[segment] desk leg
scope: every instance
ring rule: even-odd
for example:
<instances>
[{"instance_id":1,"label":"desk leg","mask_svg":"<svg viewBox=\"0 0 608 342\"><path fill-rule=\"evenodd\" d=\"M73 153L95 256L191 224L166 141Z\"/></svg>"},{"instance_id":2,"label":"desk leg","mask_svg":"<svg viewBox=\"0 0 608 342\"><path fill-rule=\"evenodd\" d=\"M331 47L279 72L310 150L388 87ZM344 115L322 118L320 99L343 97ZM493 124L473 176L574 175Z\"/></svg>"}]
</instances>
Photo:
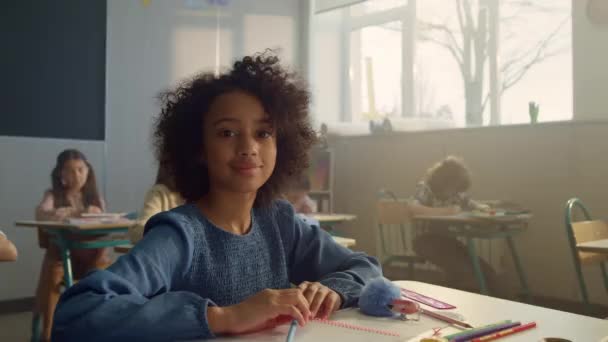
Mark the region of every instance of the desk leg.
<instances>
[{"instance_id":1,"label":"desk leg","mask_svg":"<svg viewBox=\"0 0 608 342\"><path fill-rule=\"evenodd\" d=\"M530 300L530 293L528 285L526 276L524 271L520 260L516 250L514 242L511 236L506 238L508 243L509 248L511 252L516 268L521 284L524 295L527 300Z\"/></svg>"},{"instance_id":2,"label":"desk leg","mask_svg":"<svg viewBox=\"0 0 608 342\"><path fill-rule=\"evenodd\" d=\"M475 245L473 239L469 237L467 239L467 245L470 258L473 266L474 272L482 294L487 295L488 292L484 276L483 275L477 254L475 249Z\"/></svg>"},{"instance_id":3,"label":"desk leg","mask_svg":"<svg viewBox=\"0 0 608 342\"><path fill-rule=\"evenodd\" d=\"M64 271L64 280L66 289L73 285L73 277L72 272L70 251L67 240L62 232L57 234L57 243L62 260Z\"/></svg>"}]
</instances>

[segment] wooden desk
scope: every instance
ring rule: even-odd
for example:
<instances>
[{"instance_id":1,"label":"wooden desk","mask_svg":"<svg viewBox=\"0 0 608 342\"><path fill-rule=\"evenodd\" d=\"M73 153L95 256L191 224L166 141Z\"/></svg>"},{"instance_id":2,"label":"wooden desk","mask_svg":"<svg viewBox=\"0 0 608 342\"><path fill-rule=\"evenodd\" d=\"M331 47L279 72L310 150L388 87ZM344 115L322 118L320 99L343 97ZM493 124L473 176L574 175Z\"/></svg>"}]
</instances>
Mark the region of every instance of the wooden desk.
<instances>
[{"instance_id":1,"label":"wooden desk","mask_svg":"<svg viewBox=\"0 0 608 342\"><path fill-rule=\"evenodd\" d=\"M599 341L608 335L608 321L525 304L490 297L414 281L396 281L397 285L422 294L428 295L456 306L454 310L442 310L442 312L452 312L463 317L465 321L477 327L506 320L518 321L525 323L533 321L537 323L537 328L504 338L504 342L535 342L547 337L559 337L574 341ZM421 314L419 322L411 321L404 322L397 319L372 317L361 314L358 309L347 309L335 313L330 319L340 322L398 333L400 337L393 337L339 328L332 329L334 336L322 336L315 333L315 329L306 327L296 329L295 341L347 341L351 340L364 341L390 341L419 342L421 337L428 337L433 333L432 329L446 327L445 323ZM237 337L222 338L217 341L270 341L285 342L288 325L269 331ZM443 336L460 330L450 327L440 331ZM434 309L421 305L429 310Z\"/></svg>"},{"instance_id":2,"label":"wooden desk","mask_svg":"<svg viewBox=\"0 0 608 342\"><path fill-rule=\"evenodd\" d=\"M330 232L333 232L335 226L341 223L349 221L356 219L355 215L346 214L330 213L313 213L311 214L302 215L308 218L318 221L321 227L322 228Z\"/></svg>"},{"instance_id":3,"label":"wooden desk","mask_svg":"<svg viewBox=\"0 0 608 342\"><path fill-rule=\"evenodd\" d=\"M305 215L318 221L322 224L329 225L333 225L352 220L356 219L355 215L346 214L330 213L314 213Z\"/></svg>"},{"instance_id":4,"label":"wooden desk","mask_svg":"<svg viewBox=\"0 0 608 342\"><path fill-rule=\"evenodd\" d=\"M475 274L476 279L483 294L488 294L486 283L480 265L473 239L506 239L510 251L518 274L524 295L529 297L529 291L527 279L521 262L515 247L512 237L525 231L532 216L531 214L508 215L482 215L465 212L460 214L447 216L416 216L412 218L413 225L418 229L430 231L458 237L465 237L469 253Z\"/></svg>"},{"instance_id":5,"label":"wooden desk","mask_svg":"<svg viewBox=\"0 0 608 342\"><path fill-rule=\"evenodd\" d=\"M584 252L592 252L597 253L608 254L608 239L602 239L604 240L599 240L582 243L577 244L576 246L579 251Z\"/></svg>"},{"instance_id":6,"label":"wooden desk","mask_svg":"<svg viewBox=\"0 0 608 342\"><path fill-rule=\"evenodd\" d=\"M348 248L352 247L356 245L356 241L355 239L340 237L334 236L333 239L339 244L347 248ZM114 251L118 253L127 253L132 249L134 245L130 244L126 245L123 245L114 247Z\"/></svg>"},{"instance_id":7,"label":"wooden desk","mask_svg":"<svg viewBox=\"0 0 608 342\"><path fill-rule=\"evenodd\" d=\"M60 255L62 259L64 271L64 280L67 288L73 285L73 279L70 254L70 249L89 249L111 247L122 245L129 244L131 240L125 239L83 241L70 240L69 235L97 236L102 237L117 233L126 234L135 221L125 219L106 223L97 223L71 224L66 222L48 221L37 221L33 220L17 221L15 225L21 227L45 229L51 236L50 241L58 247Z\"/></svg>"}]
</instances>

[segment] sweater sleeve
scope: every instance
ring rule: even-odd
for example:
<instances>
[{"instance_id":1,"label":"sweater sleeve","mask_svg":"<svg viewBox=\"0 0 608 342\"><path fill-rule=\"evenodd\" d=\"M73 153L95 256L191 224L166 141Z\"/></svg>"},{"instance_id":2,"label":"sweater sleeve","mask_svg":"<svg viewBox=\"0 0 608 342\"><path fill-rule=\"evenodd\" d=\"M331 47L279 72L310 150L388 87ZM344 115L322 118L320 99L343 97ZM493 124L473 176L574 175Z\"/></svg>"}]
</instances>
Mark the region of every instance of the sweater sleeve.
<instances>
[{"instance_id":1,"label":"sweater sleeve","mask_svg":"<svg viewBox=\"0 0 608 342\"><path fill-rule=\"evenodd\" d=\"M356 305L363 286L371 279L382 276L382 272L376 259L363 253L353 251L340 245L325 231L317 226L307 224L294 214L292 208L286 205L281 216L287 222L281 222L282 230L284 230L286 247L289 257L289 263L290 281L296 285L304 281L317 281L337 292L342 297L342 307L348 307Z\"/></svg>"},{"instance_id":2,"label":"sweater sleeve","mask_svg":"<svg viewBox=\"0 0 608 342\"><path fill-rule=\"evenodd\" d=\"M151 219L148 227L149 231L130 253L120 257L115 263L106 270L95 271L67 290L62 296L56 310L51 340L64 341L139 341L180 340L214 337L208 326L206 314L208 306L215 305L211 300L200 297L192 292L179 291L192 262L193 248L190 227L177 220L171 220L171 213L164 213Z\"/></svg>"}]
</instances>

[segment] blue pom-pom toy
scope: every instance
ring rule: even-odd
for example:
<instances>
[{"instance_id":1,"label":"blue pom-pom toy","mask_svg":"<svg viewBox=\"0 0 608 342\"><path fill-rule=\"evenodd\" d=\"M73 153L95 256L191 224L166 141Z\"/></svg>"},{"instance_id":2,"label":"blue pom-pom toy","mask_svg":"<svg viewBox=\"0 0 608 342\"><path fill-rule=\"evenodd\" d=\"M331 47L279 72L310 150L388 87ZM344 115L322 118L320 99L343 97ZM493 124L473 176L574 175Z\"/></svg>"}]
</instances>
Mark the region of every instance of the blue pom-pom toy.
<instances>
[{"instance_id":1,"label":"blue pom-pom toy","mask_svg":"<svg viewBox=\"0 0 608 342\"><path fill-rule=\"evenodd\" d=\"M393 317L395 314L389 307L393 300L400 299L401 295L401 292L399 288L387 279L383 277L379 277L371 280L362 290L358 303L361 311L365 314L373 316L384 317Z\"/></svg>"}]
</instances>

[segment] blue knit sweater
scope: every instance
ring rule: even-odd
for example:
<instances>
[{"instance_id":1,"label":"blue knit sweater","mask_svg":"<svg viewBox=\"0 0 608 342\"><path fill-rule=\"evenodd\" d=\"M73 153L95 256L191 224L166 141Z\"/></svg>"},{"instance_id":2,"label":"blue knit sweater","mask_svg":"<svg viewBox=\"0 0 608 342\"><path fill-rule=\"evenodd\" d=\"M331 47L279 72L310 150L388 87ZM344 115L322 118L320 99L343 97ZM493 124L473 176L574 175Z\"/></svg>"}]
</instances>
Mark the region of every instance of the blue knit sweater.
<instances>
[{"instance_id":1,"label":"blue knit sweater","mask_svg":"<svg viewBox=\"0 0 608 342\"><path fill-rule=\"evenodd\" d=\"M337 292L342 298L343 307L356 305L361 289L368 280L382 274L375 259L340 246L325 232L318 227L305 224L286 201L277 201L267 209L253 209L251 230L245 235L235 235L213 225L194 204L188 204L155 216L147 222L145 236L134 248L106 270L95 271L66 291L61 298L55 313L52 339L59 341L128 341L178 340L215 337L208 327L206 312L208 306L224 306L236 304L266 288L283 289L305 281L318 281Z\"/></svg>"}]
</instances>

